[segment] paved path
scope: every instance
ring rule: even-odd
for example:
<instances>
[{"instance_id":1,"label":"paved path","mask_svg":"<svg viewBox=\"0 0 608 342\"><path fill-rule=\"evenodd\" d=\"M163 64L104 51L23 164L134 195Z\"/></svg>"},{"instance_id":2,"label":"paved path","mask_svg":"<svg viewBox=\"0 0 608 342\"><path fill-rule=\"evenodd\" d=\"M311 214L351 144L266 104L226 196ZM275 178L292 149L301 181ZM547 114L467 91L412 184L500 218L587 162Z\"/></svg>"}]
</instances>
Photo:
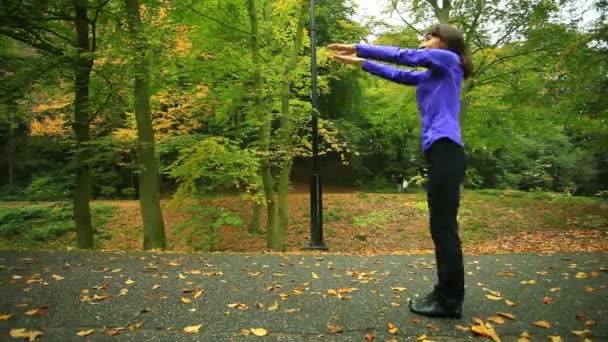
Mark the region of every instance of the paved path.
<instances>
[{"instance_id":1,"label":"paved path","mask_svg":"<svg viewBox=\"0 0 608 342\"><path fill-rule=\"evenodd\" d=\"M434 280L434 258L430 255L411 256L393 255L378 256L241 254L191 254L187 255L84 252L21 252L1 251L0 256L0 315L12 315L6 320L0 320L0 340L8 340L11 329L20 328L42 331L39 341L270 341L365 341L365 335L373 335L376 341L417 341L423 334L431 341L486 340L468 331L461 331L455 326L470 327L476 317L484 321L500 312L514 315L515 320L504 318L504 324L491 323L502 341L516 341L525 330L531 335L531 341L549 341L548 336L560 336L563 341L584 341L572 332L588 330L587 338L592 341L608 341L608 253L499 255L469 256L465 257L467 290L463 319L428 319L411 313L407 310L407 298L427 293ZM269 333L266 337L242 336L242 329L263 328ZM183 331L184 327L201 325L198 333L188 334ZM536 327L532 322L547 321L549 328ZM387 327L390 321L399 331L390 335ZM93 330L91 336L79 337L75 332ZM343 332L331 334L327 325L340 328ZM24 313L43 307L31 316ZM517 306L508 306L507 300Z\"/></svg>"}]
</instances>

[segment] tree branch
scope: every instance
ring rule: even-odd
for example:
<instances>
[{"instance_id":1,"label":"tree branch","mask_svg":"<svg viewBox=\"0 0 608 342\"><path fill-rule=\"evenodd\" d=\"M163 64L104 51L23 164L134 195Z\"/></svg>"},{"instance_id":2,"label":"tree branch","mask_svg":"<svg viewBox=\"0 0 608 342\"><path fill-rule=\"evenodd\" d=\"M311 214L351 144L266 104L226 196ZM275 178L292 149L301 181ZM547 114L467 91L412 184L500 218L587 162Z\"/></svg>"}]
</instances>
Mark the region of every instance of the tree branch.
<instances>
[{"instance_id":1,"label":"tree branch","mask_svg":"<svg viewBox=\"0 0 608 342\"><path fill-rule=\"evenodd\" d=\"M393 7L393 8L398 15L410 29L414 30L416 33L422 36L423 35L425 35L415 27L407 20L405 19L399 11L397 7L397 0L392 0L391 3Z\"/></svg>"}]
</instances>

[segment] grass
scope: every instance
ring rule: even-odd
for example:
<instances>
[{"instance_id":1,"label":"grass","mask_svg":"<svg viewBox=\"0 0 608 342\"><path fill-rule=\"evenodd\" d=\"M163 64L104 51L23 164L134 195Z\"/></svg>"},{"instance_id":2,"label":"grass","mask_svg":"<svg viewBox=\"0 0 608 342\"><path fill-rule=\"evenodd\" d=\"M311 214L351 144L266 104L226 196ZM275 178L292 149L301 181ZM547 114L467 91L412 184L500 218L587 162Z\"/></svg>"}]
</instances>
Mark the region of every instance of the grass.
<instances>
[{"instance_id":1,"label":"grass","mask_svg":"<svg viewBox=\"0 0 608 342\"><path fill-rule=\"evenodd\" d=\"M464 190L459 211L460 234L465 250L500 252L519 251L535 252L544 245L571 250L608 250L608 201L594 198L580 198L551 194L531 194L512 191L478 191ZM425 193L387 194L354 192L350 193L325 194L323 200L324 206L325 242L332 252L357 253L389 253L404 251L432 250L433 246L428 226L428 212ZM54 208L52 204L41 206L22 204L21 207L31 207L20 215L20 223L1 230L17 229L20 233L0 235L0 248L62 249L73 245L74 236L70 210ZM93 201L93 214L98 232L96 240L100 248L111 250L141 251L143 235L138 201ZM263 252L266 247L266 234L249 234L245 228L250 222L251 204L231 195L198 201L200 206L224 208L242 220L241 226L222 225L217 227L217 242L213 250L237 252ZM310 199L307 193L295 193L289 195L289 226L287 234L288 247L296 250L308 243L310 236ZM193 252L204 237L197 233L184 245L185 232L179 233L178 223L190 217L163 201L163 210L169 250L177 252ZM0 212L5 212L12 204L0 202ZM204 232L207 223L201 221L199 232ZM265 210L262 210L262 227L266 223ZM50 217L46 222L41 215Z\"/></svg>"},{"instance_id":2,"label":"grass","mask_svg":"<svg viewBox=\"0 0 608 342\"><path fill-rule=\"evenodd\" d=\"M20 206L0 206L0 249L14 248L35 249L62 249L71 247L75 229L71 204L61 203L54 203L50 204L40 204ZM95 241L98 246L101 239L112 239L111 232L106 229L106 225L114 216L114 207L107 205L94 203L91 207L92 220L95 236Z\"/></svg>"}]
</instances>

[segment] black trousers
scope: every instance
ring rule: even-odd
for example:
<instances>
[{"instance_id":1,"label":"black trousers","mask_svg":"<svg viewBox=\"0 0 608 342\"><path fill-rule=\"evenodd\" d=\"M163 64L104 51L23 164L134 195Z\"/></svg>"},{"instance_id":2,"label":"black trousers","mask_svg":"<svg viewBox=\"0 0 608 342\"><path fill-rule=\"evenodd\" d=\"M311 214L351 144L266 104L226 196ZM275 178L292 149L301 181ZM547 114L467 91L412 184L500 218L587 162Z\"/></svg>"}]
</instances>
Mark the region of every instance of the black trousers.
<instances>
[{"instance_id":1,"label":"black trousers","mask_svg":"<svg viewBox=\"0 0 608 342\"><path fill-rule=\"evenodd\" d=\"M449 139L444 138L434 142L425 154L428 170L427 196L430 215L430 229L435 248L435 254L437 266L438 282L435 286L434 293L448 305L456 305L462 303L464 298L464 271L463 258L458 230L457 215L460 197L460 186L464 178L465 166L465 157L463 148Z\"/></svg>"}]
</instances>

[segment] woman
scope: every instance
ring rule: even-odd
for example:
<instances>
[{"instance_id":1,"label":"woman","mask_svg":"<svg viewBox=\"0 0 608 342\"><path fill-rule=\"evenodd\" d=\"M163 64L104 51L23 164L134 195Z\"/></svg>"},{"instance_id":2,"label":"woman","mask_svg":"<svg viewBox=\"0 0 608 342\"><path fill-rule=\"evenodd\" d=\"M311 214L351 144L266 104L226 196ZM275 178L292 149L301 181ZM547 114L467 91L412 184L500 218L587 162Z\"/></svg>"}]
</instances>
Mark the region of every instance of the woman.
<instances>
[{"instance_id":1,"label":"woman","mask_svg":"<svg viewBox=\"0 0 608 342\"><path fill-rule=\"evenodd\" d=\"M432 292L421 299L410 301L410 311L427 316L460 318L464 296L464 274L463 259L458 231L457 214L459 203L459 187L464 177L465 161L459 118L461 102L461 84L463 79L471 75L472 65L468 56L462 33L452 26L441 24L433 27L427 35L420 49L402 49L395 47L358 44L332 44L328 47L338 53L333 58L347 64L360 65L365 71L398 83L416 86L416 98L421 118L421 143L428 167L428 177L427 196L429 207L431 233L435 247L438 281ZM367 60L371 59L414 67L425 67L425 71L415 71L405 70Z\"/></svg>"}]
</instances>

